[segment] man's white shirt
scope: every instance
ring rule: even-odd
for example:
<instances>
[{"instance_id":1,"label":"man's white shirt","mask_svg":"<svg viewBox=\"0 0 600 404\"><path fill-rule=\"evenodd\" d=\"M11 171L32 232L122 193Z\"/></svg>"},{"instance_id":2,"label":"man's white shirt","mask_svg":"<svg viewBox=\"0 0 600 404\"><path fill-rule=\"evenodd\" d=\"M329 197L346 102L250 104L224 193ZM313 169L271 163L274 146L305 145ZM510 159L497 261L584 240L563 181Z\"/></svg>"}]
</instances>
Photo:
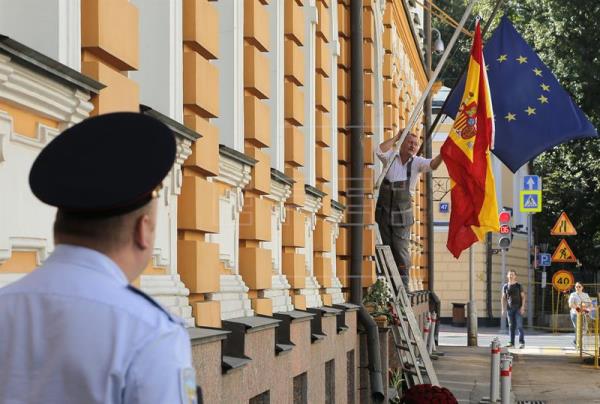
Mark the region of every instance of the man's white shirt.
<instances>
[{"instance_id":1,"label":"man's white shirt","mask_svg":"<svg viewBox=\"0 0 600 404\"><path fill-rule=\"evenodd\" d=\"M0 404L43 403L175 403L186 402L183 375L192 368L190 340L187 332L178 319L158 308L153 301L128 289L128 281L119 267L108 257L94 250L70 245L58 245L43 266L20 280L0 290Z\"/></svg>"},{"instance_id":2,"label":"man's white shirt","mask_svg":"<svg viewBox=\"0 0 600 404\"><path fill-rule=\"evenodd\" d=\"M402 164L399 155L395 153L394 148L390 148L387 152L382 152L379 146L375 152L384 165L395 155L394 160L390 168L385 177L389 182L405 181L407 178L407 172L408 164ZM412 160L411 166L410 193L414 194L418 180L419 182L419 173L431 171L431 159L427 159L419 156L414 156Z\"/></svg>"}]
</instances>

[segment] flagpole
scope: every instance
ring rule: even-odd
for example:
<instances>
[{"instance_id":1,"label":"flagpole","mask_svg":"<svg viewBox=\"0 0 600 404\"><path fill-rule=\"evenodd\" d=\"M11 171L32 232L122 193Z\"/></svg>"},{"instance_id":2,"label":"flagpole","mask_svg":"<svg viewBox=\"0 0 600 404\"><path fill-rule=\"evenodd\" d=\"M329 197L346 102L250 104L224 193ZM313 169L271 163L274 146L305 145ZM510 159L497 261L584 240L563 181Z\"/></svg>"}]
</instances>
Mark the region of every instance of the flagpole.
<instances>
[{"instance_id":1,"label":"flagpole","mask_svg":"<svg viewBox=\"0 0 600 404\"><path fill-rule=\"evenodd\" d=\"M474 296L474 281L475 277L474 270L474 253L472 244L469 248L469 301L467 305L467 346L478 346L477 314L476 304Z\"/></svg>"},{"instance_id":2,"label":"flagpole","mask_svg":"<svg viewBox=\"0 0 600 404\"><path fill-rule=\"evenodd\" d=\"M395 146L395 152L398 153L399 147L422 113L423 105L445 62L469 16L473 7L478 0L471 0L464 13L450 41L428 83L418 102L415 106L412 112L409 120L402 133L400 138ZM384 178L390 168L394 158L390 158L386 164L375 185L375 193L377 193Z\"/></svg>"},{"instance_id":3,"label":"flagpole","mask_svg":"<svg viewBox=\"0 0 600 404\"><path fill-rule=\"evenodd\" d=\"M440 109L440 113L436 114L436 117L430 128L426 128L425 137L424 142L430 141L436 128L439 123L442 116L446 116L442 112L445 106L447 101L458 84L466 69L466 65L461 74L456 79L454 84L447 95L441 108ZM486 35L490 25L498 11L500 7L505 0L498 0L492 12L483 29L482 33L482 37ZM419 150L418 154L422 153L423 143Z\"/></svg>"}]
</instances>

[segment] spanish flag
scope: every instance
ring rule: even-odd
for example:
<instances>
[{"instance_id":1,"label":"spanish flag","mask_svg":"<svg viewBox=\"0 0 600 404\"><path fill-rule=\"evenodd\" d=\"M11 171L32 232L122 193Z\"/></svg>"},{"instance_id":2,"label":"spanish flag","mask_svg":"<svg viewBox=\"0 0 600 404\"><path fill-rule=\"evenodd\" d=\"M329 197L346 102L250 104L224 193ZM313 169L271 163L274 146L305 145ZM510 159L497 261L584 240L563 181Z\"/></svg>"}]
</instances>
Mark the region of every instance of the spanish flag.
<instances>
[{"instance_id":1,"label":"spanish flag","mask_svg":"<svg viewBox=\"0 0 600 404\"><path fill-rule=\"evenodd\" d=\"M456 259L463 251L477 241L482 239L488 231L499 231L498 211L494 179L491 164L490 150L493 146L494 127L493 112L483 52L482 40L479 22L477 22L469 62L464 93L460 107L449 135L441 149L442 157L448 170L451 181L451 197L452 207L450 219L447 247Z\"/></svg>"}]
</instances>

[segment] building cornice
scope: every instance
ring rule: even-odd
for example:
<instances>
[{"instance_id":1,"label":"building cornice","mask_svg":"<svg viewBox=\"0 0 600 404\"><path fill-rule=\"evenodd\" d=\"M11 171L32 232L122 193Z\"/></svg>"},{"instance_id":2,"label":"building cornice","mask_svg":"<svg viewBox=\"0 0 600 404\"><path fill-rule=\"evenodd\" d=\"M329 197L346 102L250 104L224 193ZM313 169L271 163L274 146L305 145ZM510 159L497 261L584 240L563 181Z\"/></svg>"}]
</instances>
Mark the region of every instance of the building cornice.
<instances>
[{"instance_id":1,"label":"building cornice","mask_svg":"<svg viewBox=\"0 0 600 404\"><path fill-rule=\"evenodd\" d=\"M62 130L88 117L94 105L89 102L91 96L89 92L58 82L51 76L46 76L16 63L10 56L0 53L0 98L6 99L15 104L42 115L58 121L60 125L59 130Z\"/></svg>"},{"instance_id":2,"label":"building cornice","mask_svg":"<svg viewBox=\"0 0 600 404\"><path fill-rule=\"evenodd\" d=\"M233 186L242 189L251 181L251 169L255 162L254 160L234 150L222 145L220 146L219 171L219 175L213 178L217 181L225 183ZM246 157L242 159L239 155Z\"/></svg>"},{"instance_id":3,"label":"building cornice","mask_svg":"<svg viewBox=\"0 0 600 404\"><path fill-rule=\"evenodd\" d=\"M83 91L97 94L106 86L101 83L55 60L4 35L0 35L0 53L7 55L16 63L29 69L50 77L54 80L70 87L73 87Z\"/></svg>"},{"instance_id":4,"label":"building cornice","mask_svg":"<svg viewBox=\"0 0 600 404\"><path fill-rule=\"evenodd\" d=\"M202 135L188 128L182 124L171 118L145 105L140 104L140 111L142 114L150 116L160 121L166 125L177 136L194 142L203 136Z\"/></svg>"}]
</instances>

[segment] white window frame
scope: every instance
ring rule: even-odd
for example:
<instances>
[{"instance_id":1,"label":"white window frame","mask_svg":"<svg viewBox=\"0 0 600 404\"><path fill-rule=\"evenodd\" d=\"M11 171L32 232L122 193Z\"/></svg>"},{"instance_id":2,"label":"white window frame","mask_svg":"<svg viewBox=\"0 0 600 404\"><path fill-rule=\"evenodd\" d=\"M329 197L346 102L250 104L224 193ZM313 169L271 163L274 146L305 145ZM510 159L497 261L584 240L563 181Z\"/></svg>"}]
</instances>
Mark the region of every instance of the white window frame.
<instances>
[{"instance_id":1,"label":"white window frame","mask_svg":"<svg viewBox=\"0 0 600 404\"><path fill-rule=\"evenodd\" d=\"M269 60L270 68L271 88L274 89L270 98L264 101L270 108L271 114L270 137L271 143L269 148L264 150L270 155L272 167L283 172L285 168L284 164L285 160L285 140L284 129L285 125L284 94L284 43L285 45L284 17L285 5L283 1L272 1L266 6L270 15L269 22L271 50L264 54Z\"/></svg>"},{"instance_id":2,"label":"white window frame","mask_svg":"<svg viewBox=\"0 0 600 404\"><path fill-rule=\"evenodd\" d=\"M219 138L221 143L237 151L244 152L244 34L244 2L235 0L213 2L219 13L219 58L211 62L219 69L219 116L210 121L219 128Z\"/></svg>"},{"instance_id":3,"label":"white window frame","mask_svg":"<svg viewBox=\"0 0 600 404\"><path fill-rule=\"evenodd\" d=\"M305 183L309 185L314 186L316 182L316 136L315 132L316 116L315 108L316 100L315 82L316 68L316 26L318 22L318 12L315 4L315 0L309 0L304 4L305 26L305 40L303 48L303 53L305 58L304 115L304 125L300 128L304 135L305 145L305 158L304 167Z\"/></svg>"},{"instance_id":4,"label":"white window frame","mask_svg":"<svg viewBox=\"0 0 600 404\"><path fill-rule=\"evenodd\" d=\"M129 73L129 77L140 84L140 102L169 117L181 123L183 122L183 72L182 49L183 33L182 4L180 0L149 1L145 0L130 0L139 9L140 42L139 46L140 58L139 69Z\"/></svg>"}]
</instances>

